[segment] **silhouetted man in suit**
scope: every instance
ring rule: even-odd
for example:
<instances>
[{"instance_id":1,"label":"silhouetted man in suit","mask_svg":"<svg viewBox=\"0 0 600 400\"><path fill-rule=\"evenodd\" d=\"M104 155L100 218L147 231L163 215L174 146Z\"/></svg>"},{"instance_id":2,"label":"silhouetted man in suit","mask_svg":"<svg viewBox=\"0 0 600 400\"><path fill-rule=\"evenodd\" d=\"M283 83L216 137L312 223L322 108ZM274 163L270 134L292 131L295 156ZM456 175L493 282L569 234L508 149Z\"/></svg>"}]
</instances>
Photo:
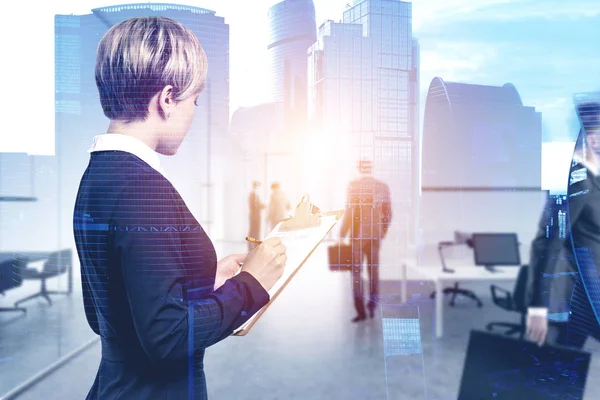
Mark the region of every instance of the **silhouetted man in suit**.
<instances>
[{"instance_id":1,"label":"silhouetted man in suit","mask_svg":"<svg viewBox=\"0 0 600 400\"><path fill-rule=\"evenodd\" d=\"M281 189L281 186L279 182L273 182L271 186L272 191L271 194L268 209L268 214L267 218L269 225L270 230L274 229L277 224L286 218L286 212L291 210L291 205L285 194Z\"/></svg>"},{"instance_id":2,"label":"silhouetted man in suit","mask_svg":"<svg viewBox=\"0 0 600 400\"><path fill-rule=\"evenodd\" d=\"M366 319L365 307L363 297L363 283L361 274L363 261L366 257L369 276L369 300L367 306L372 319L379 294L379 253L381 241L386 235L392 217L389 187L384 183L371 176L371 161L361 160L358 166L361 177L349 183L346 209L340 231L341 238L350 236L352 245L353 260L352 275L354 304L358 315L351 321L356 322Z\"/></svg>"}]
</instances>

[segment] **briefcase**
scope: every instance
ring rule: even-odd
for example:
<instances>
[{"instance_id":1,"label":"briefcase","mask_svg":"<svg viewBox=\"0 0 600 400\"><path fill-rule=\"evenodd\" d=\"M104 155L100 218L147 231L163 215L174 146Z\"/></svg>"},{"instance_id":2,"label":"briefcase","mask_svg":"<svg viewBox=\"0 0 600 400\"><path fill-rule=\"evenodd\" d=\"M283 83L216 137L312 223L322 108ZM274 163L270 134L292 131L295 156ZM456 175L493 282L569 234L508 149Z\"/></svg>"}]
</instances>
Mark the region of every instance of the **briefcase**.
<instances>
[{"instance_id":1,"label":"briefcase","mask_svg":"<svg viewBox=\"0 0 600 400\"><path fill-rule=\"evenodd\" d=\"M530 400L582 399L592 354L587 352L555 346L539 346L533 342L515 339L486 332L473 330L470 335L459 392L458 400L473 400L486 399L509 400L525 399Z\"/></svg>"},{"instance_id":2,"label":"briefcase","mask_svg":"<svg viewBox=\"0 0 600 400\"><path fill-rule=\"evenodd\" d=\"M328 249L329 267L331 271L352 271L352 246L348 244L338 243L338 244L329 246Z\"/></svg>"}]
</instances>

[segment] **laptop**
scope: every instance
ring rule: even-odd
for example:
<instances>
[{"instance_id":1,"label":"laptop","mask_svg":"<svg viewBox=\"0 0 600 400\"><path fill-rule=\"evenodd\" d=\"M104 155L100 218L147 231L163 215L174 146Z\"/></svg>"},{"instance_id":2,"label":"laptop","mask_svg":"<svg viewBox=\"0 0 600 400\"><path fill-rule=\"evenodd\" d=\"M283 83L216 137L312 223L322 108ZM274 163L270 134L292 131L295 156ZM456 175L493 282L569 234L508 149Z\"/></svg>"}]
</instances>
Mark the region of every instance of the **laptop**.
<instances>
[{"instance_id":1,"label":"laptop","mask_svg":"<svg viewBox=\"0 0 600 400\"><path fill-rule=\"evenodd\" d=\"M567 399L572 400L583 399L584 390L591 358L591 353L546 345L540 347L535 343L479 331L471 331L459 392L458 400L481 400L485 399L502 400L554 400Z\"/></svg>"}]
</instances>

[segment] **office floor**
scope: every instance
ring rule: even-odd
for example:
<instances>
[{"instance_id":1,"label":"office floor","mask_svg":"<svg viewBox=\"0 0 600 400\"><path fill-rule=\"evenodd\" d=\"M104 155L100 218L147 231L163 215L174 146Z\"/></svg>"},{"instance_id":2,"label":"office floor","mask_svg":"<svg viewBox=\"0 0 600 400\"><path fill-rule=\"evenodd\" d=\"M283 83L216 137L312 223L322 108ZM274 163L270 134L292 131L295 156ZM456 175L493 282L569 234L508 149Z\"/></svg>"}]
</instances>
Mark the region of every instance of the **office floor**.
<instances>
[{"instance_id":1,"label":"office floor","mask_svg":"<svg viewBox=\"0 0 600 400\"><path fill-rule=\"evenodd\" d=\"M349 321L354 315L350 293L350 282L348 273L331 273L326 269L325 248L321 247L252 332L247 337L231 337L207 350L205 365L210 399L387 399L442 400L456 399L470 329L483 329L488 321L516 319L491 304L488 285L467 285L481 296L485 307L479 308L465 298L445 313L445 336L435 340L433 326L433 303L428 297L431 289L429 283L411 282L409 289L413 297L408 306L383 306L384 317L399 317L419 324L423 351L409 351L404 355L384 357L385 342L380 311L373 320L354 325ZM95 345L23 394L17 399L83 399L91 385L99 362L100 346ZM72 335L70 342L84 343L91 334L84 320L74 315L82 312L78 298L62 299L61 334ZM590 377L600 376L600 344L589 341L585 349L594 352ZM589 378L585 399L600 399L600 384ZM45 345L42 339L34 346L28 346L19 357L32 359ZM18 337L21 327L8 334L2 326L2 346L10 346ZM399 283L382 282L382 294L399 294ZM386 303L393 304L400 298L386 297ZM39 301L38 308L47 307ZM7 376L2 370L2 381Z\"/></svg>"}]
</instances>

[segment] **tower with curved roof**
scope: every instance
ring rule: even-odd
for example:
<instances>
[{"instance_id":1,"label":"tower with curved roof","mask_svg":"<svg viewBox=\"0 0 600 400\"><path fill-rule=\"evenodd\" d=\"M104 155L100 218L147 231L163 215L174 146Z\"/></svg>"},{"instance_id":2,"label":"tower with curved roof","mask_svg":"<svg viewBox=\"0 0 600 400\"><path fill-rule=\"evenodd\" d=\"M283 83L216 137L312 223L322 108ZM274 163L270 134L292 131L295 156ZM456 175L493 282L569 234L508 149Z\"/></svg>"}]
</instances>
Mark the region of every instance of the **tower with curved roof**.
<instances>
[{"instance_id":1,"label":"tower with curved roof","mask_svg":"<svg viewBox=\"0 0 600 400\"><path fill-rule=\"evenodd\" d=\"M436 76L431 82L426 99L422 139L422 166L421 189L419 200L419 221L420 243L424 245L423 261L439 263L438 254L427 246L452 238L453 231L470 232L516 232L521 243L521 255L525 259L537 227L545 196L541 189L541 114L533 107L525 106L515 86L509 83L499 86L489 86L450 82ZM472 257L471 253L465 253L464 257Z\"/></svg>"},{"instance_id":2,"label":"tower with curved roof","mask_svg":"<svg viewBox=\"0 0 600 400\"><path fill-rule=\"evenodd\" d=\"M489 86L451 82L436 77L431 82L426 100L422 142L422 190L480 189L526 189L539 190L541 183L541 115L534 107L524 106L516 87L509 83L499 86Z\"/></svg>"}]
</instances>

